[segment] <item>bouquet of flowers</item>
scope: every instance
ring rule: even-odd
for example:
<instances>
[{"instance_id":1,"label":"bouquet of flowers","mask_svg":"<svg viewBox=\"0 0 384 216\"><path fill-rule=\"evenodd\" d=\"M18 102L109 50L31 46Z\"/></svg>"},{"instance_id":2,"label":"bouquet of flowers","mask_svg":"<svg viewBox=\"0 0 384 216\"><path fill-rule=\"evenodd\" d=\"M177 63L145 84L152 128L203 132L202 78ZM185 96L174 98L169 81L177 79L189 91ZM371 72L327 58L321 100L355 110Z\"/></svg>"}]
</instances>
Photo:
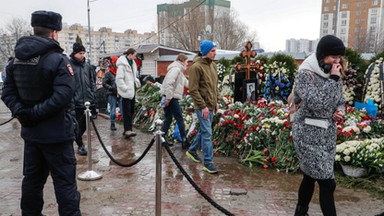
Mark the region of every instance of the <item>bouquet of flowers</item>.
<instances>
[{"instance_id":1,"label":"bouquet of flowers","mask_svg":"<svg viewBox=\"0 0 384 216\"><path fill-rule=\"evenodd\" d=\"M366 88L365 100L370 99L374 100L375 103L380 109L382 104L381 99L381 94L380 75L380 70L379 65L383 63L383 59L378 59L380 60L376 60L376 62L371 64L368 68L366 72L365 77L366 81L370 81L369 82L365 84L367 85ZM372 68L373 66L373 70L369 70Z\"/></svg>"},{"instance_id":2,"label":"bouquet of flowers","mask_svg":"<svg viewBox=\"0 0 384 216\"><path fill-rule=\"evenodd\" d=\"M350 165L356 167L368 168L372 168L378 170L382 170L384 163L384 138L377 139L373 139L361 141L355 140L346 141L336 146L336 155L335 160L340 163L344 165Z\"/></svg>"}]
</instances>

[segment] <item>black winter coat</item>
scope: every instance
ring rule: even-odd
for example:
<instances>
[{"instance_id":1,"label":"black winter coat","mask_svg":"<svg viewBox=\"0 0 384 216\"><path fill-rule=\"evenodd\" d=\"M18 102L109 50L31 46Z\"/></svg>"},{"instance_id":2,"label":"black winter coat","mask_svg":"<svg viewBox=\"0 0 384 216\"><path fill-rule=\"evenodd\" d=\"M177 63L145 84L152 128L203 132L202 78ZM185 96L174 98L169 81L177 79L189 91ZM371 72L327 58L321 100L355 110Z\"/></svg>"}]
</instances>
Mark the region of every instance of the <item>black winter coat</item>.
<instances>
[{"instance_id":1,"label":"black winter coat","mask_svg":"<svg viewBox=\"0 0 384 216\"><path fill-rule=\"evenodd\" d=\"M105 75L102 81L102 84L105 89L107 89L107 95L112 95L117 96L117 88L116 83L115 81L116 77L112 72L108 71Z\"/></svg>"},{"instance_id":2,"label":"black winter coat","mask_svg":"<svg viewBox=\"0 0 384 216\"><path fill-rule=\"evenodd\" d=\"M63 52L58 42L48 38L39 36L28 36L20 38L17 42L15 49L15 58L9 64L6 69L7 76L4 82L3 92L1 98L13 114L23 108L30 108L31 112L35 118L36 125L29 127L21 127L21 133L22 138L27 141L41 143L55 143L71 141L75 139L75 130L76 122L74 119L73 98L75 87L75 80L67 57L61 53Z\"/></svg>"},{"instance_id":3,"label":"black winter coat","mask_svg":"<svg viewBox=\"0 0 384 216\"><path fill-rule=\"evenodd\" d=\"M84 61L86 60L80 61L79 61L73 57L71 57L70 62L74 71L75 83L76 88L75 89L74 101L75 103L75 108L85 108L85 105L84 105L86 101L90 102L92 106L95 105L96 84L95 83L93 77L93 73L95 73L93 67L89 64Z\"/></svg>"}]
</instances>

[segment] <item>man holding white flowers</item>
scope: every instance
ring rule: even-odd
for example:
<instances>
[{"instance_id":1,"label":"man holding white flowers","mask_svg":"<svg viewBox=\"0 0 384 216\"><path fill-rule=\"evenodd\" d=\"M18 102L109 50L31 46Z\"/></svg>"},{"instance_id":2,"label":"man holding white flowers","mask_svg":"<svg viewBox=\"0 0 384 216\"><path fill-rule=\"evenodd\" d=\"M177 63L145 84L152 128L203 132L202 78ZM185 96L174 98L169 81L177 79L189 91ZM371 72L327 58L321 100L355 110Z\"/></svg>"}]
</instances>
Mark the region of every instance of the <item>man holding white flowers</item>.
<instances>
[{"instance_id":1,"label":"man holding white flowers","mask_svg":"<svg viewBox=\"0 0 384 216\"><path fill-rule=\"evenodd\" d=\"M336 122L343 118L345 111L344 105L345 101L343 97L342 84L339 80L343 69L341 58L345 53L345 47L342 41L338 38L332 35L327 35L320 39L317 48L316 53L309 56L300 67L295 81L294 96L294 102L301 105L295 115L292 130L294 144L296 152L300 162L300 168L304 176L299 189L298 196L298 201L295 212L295 216L307 215L308 207L314 191L315 182L318 182L320 191L320 204L323 215L328 216L336 216L336 211L334 197L334 192L336 185L334 178L334 167L336 148Z\"/></svg>"}]
</instances>

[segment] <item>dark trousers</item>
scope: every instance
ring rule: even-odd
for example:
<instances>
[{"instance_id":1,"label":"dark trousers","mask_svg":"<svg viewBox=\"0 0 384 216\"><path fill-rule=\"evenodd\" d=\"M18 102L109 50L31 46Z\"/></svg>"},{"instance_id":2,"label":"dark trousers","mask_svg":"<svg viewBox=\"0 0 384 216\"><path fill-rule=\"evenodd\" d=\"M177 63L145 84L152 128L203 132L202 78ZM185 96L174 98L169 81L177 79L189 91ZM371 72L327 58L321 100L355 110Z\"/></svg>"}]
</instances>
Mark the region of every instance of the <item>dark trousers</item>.
<instances>
[{"instance_id":1,"label":"dark trousers","mask_svg":"<svg viewBox=\"0 0 384 216\"><path fill-rule=\"evenodd\" d=\"M80 210L80 194L77 189L76 176L76 160L72 142L44 144L34 143L25 141L24 152L24 156L23 173L24 177L22 181L21 211L23 216L32 216L40 215L43 208L43 189L49 174L50 174L53 180L55 194L60 216L76 216L81 215Z\"/></svg>"},{"instance_id":2,"label":"dark trousers","mask_svg":"<svg viewBox=\"0 0 384 216\"><path fill-rule=\"evenodd\" d=\"M172 122L173 117L174 117L178 126L181 137L184 140L186 137L185 124L183 119L182 110L179 104L179 103L178 99L174 99L174 98L168 103L170 104L166 107L164 107L165 119L164 123L162 127L162 131L166 134L163 135L167 137L168 131Z\"/></svg>"},{"instance_id":3,"label":"dark trousers","mask_svg":"<svg viewBox=\"0 0 384 216\"><path fill-rule=\"evenodd\" d=\"M75 109L76 115L76 119L78 123L78 133L75 141L80 148L81 145L85 145L83 143L82 137L84 133L86 130L86 117L84 112L85 110L85 108L77 108Z\"/></svg>"},{"instance_id":4,"label":"dark trousers","mask_svg":"<svg viewBox=\"0 0 384 216\"><path fill-rule=\"evenodd\" d=\"M131 99L126 98L122 98L122 106L123 114L124 132L127 131L132 131L132 124L134 111L135 105L135 98Z\"/></svg>"},{"instance_id":5,"label":"dark trousers","mask_svg":"<svg viewBox=\"0 0 384 216\"><path fill-rule=\"evenodd\" d=\"M316 180L319 185L319 189L320 205L322 212L324 216L337 216L336 211L334 197L334 193L336 186L335 179L326 179L322 180L314 179L304 173L304 176L299 189L298 201L298 205L302 207L307 208L311 200L314 190Z\"/></svg>"}]
</instances>

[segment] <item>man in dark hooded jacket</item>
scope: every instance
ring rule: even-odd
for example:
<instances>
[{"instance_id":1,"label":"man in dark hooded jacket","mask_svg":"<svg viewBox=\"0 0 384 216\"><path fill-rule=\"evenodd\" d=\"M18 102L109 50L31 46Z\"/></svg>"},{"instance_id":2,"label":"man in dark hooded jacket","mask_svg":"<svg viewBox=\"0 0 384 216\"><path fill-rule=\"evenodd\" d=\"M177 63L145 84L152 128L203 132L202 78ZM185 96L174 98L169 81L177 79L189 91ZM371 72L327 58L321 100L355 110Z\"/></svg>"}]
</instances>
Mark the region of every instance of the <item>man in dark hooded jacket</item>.
<instances>
[{"instance_id":1,"label":"man in dark hooded jacket","mask_svg":"<svg viewBox=\"0 0 384 216\"><path fill-rule=\"evenodd\" d=\"M73 71L74 71L75 83L76 88L75 89L74 101L75 105L76 116L79 126L79 132L76 138L76 142L78 146L78 155L88 155L84 145L82 138L83 135L86 130L86 120L84 112L86 108L84 103L88 101L91 103L91 110L95 105L95 100L96 86L94 76L94 70L92 66L86 62L85 53L85 48L82 44L78 43L73 43L73 51L70 55L70 61Z\"/></svg>"},{"instance_id":2,"label":"man in dark hooded jacket","mask_svg":"<svg viewBox=\"0 0 384 216\"><path fill-rule=\"evenodd\" d=\"M75 136L75 122L73 108L73 98L75 87L73 71L66 56L62 54L63 51L58 42L58 32L62 29L61 15L57 13L48 11L37 11L32 14L31 24L34 30L34 35L20 38L17 42L15 49L15 57L6 68L7 75L4 84L3 93L1 98L21 124L21 136L24 140L24 160L21 202L22 215L42 215L43 203L43 188L49 174L52 178L60 215L81 215L79 207L80 201L80 194L77 189L76 176L76 159L74 154L73 143Z\"/></svg>"}]
</instances>

